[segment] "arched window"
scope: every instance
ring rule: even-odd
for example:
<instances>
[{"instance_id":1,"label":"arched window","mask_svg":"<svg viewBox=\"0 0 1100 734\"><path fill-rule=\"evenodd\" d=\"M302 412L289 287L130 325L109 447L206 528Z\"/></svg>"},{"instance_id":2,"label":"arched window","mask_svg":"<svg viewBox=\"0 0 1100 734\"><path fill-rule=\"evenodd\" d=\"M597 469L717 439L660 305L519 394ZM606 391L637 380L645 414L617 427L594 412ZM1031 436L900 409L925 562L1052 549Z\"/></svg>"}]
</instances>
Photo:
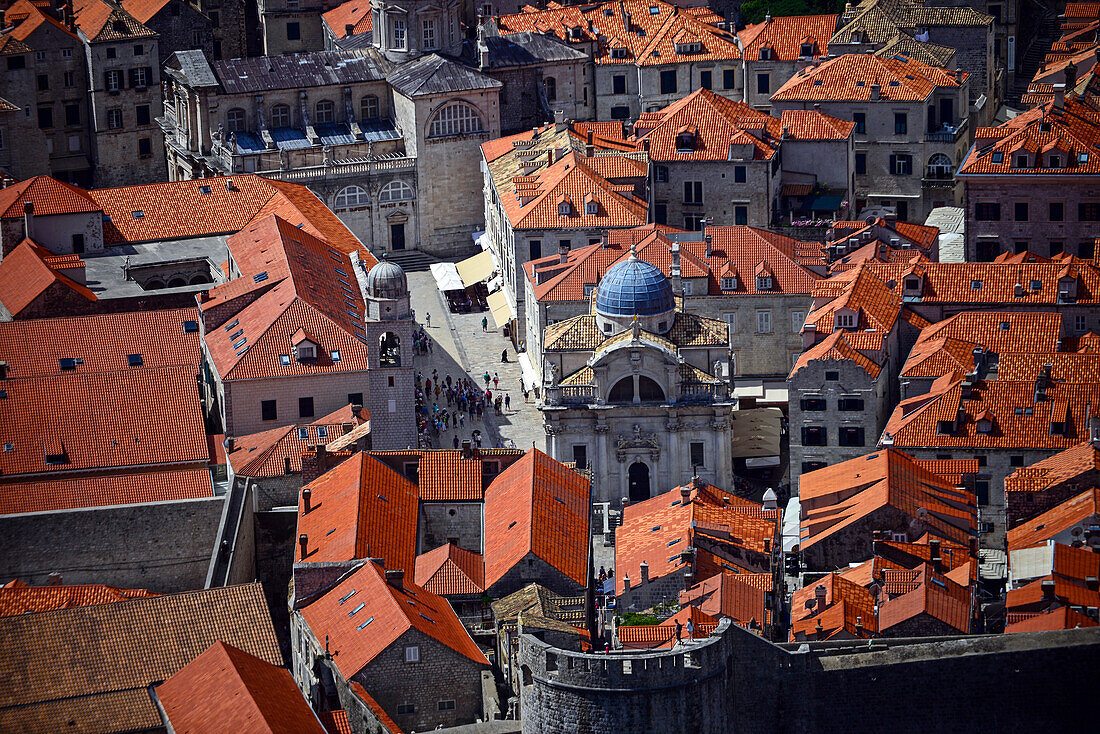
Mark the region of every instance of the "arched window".
<instances>
[{"instance_id":1,"label":"arched window","mask_svg":"<svg viewBox=\"0 0 1100 734\"><path fill-rule=\"evenodd\" d=\"M162 289L166 286L163 281L158 279L151 279L144 284L144 290L157 290Z\"/></svg>"},{"instance_id":2,"label":"arched window","mask_svg":"<svg viewBox=\"0 0 1100 734\"><path fill-rule=\"evenodd\" d=\"M954 167L949 156L942 153L936 153L930 158L927 169L927 177L931 179L951 179Z\"/></svg>"},{"instance_id":3,"label":"arched window","mask_svg":"<svg viewBox=\"0 0 1100 734\"><path fill-rule=\"evenodd\" d=\"M380 337L379 354L379 367L401 367L401 362L400 343L397 335L391 332L386 332Z\"/></svg>"},{"instance_id":4,"label":"arched window","mask_svg":"<svg viewBox=\"0 0 1100 734\"><path fill-rule=\"evenodd\" d=\"M548 76L543 78L544 93L547 101L556 101L556 78Z\"/></svg>"},{"instance_id":5,"label":"arched window","mask_svg":"<svg viewBox=\"0 0 1100 734\"><path fill-rule=\"evenodd\" d=\"M200 273L191 277L190 281L190 285L197 285L211 283L211 279L208 275Z\"/></svg>"},{"instance_id":6,"label":"arched window","mask_svg":"<svg viewBox=\"0 0 1100 734\"><path fill-rule=\"evenodd\" d=\"M437 112L430 125L429 132L430 137L466 134L480 132L484 130L481 119L475 108L468 104L460 102L454 102L444 106Z\"/></svg>"},{"instance_id":7,"label":"arched window","mask_svg":"<svg viewBox=\"0 0 1100 734\"><path fill-rule=\"evenodd\" d=\"M647 402L664 401L665 397L664 392L658 383L652 379L643 375L639 377L639 397L642 402Z\"/></svg>"},{"instance_id":8,"label":"arched window","mask_svg":"<svg viewBox=\"0 0 1100 734\"><path fill-rule=\"evenodd\" d=\"M609 394L608 402L613 403L629 403L633 402L634 388L632 375L618 381L612 388Z\"/></svg>"},{"instance_id":9,"label":"arched window","mask_svg":"<svg viewBox=\"0 0 1100 734\"><path fill-rule=\"evenodd\" d=\"M366 190L356 185L351 185L343 189L336 195L334 203L334 209L338 211L369 205L369 197Z\"/></svg>"},{"instance_id":10,"label":"arched window","mask_svg":"<svg viewBox=\"0 0 1100 734\"><path fill-rule=\"evenodd\" d=\"M397 180L388 183L379 193L379 202L395 202L415 199L415 192L407 183Z\"/></svg>"},{"instance_id":11,"label":"arched window","mask_svg":"<svg viewBox=\"0 0 1100 734\"><path fill-rule=\"evenodd\" d=\"M238 108L234 108L227 111L227 127L229 132L245 131L246 127L246 114L244 109Z\"/></svg>"},{"instance_id":12,"label":"arched window","mask_svg":"<svg viewBox=\"0 0 1100 734\"><path fill-rule=\"evenodd\" d=\"M284 104L277 104L272 107L270 125L273 128L286 128L291 126L290 107Z\"/></svg>"},{"instance_id":13,"label":"arched window","mask_svg":"<svg viewBox=\"0 0 1100 734\"><path fill-rule=\"evenodd\" d=\"M321 100L316 103L316 116L315 123L332 123L334 120L334 114L335 106L333 102L329 100Z\"/></svg>"},{"instance_id":14,"label":"arched window","mask_svg":"<svg viewBox=\"0 0 1100 734\"><path fill-rule=\"evenodd\" d=\"M374 95L367 95L362 98L361 103L361 117L366 120L371 120L379 118L380 114L379 101L378 97Z\"/></svg>"},{"instance_id":15,"label":"arched window","mask_svg":"<svg viewBox=\"0 0 1100 734\"><path fill-rule=\"evenodd\" d=\"M168 282L167 287L171 288L182 287L186 286L187 282L184 278L180 277L175 277Z\"/></svg>"}]
</instances>

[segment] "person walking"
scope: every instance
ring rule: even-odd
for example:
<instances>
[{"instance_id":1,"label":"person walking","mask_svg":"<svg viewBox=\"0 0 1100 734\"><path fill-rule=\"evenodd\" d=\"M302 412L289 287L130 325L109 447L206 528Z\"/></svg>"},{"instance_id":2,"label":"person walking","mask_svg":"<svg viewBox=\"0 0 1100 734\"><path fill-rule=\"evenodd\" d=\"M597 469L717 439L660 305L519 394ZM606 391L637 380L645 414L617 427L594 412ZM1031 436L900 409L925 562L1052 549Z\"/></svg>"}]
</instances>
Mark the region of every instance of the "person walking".
<instances>
[{"instance_id":1,"label":"person walking","mask_svg":"<svg viewBox=\"0 0 1100 734\"><path fill-rule=\"evenodd\" d=\"M431 328L431 317L430 313L426 312L425 315L427 328Z\"/></svg>"},{"instance_id":2,"label":"person walking","mask_svg":"<svg viewBox=\"0 0 1100 734\"><path fill-rule=\"evenodd\" d=\"M678 619L675 624L675 636L676 644L680 644L682 641L683 626Z\"/></svg>"},{"instance_id":3,"label":"person walking","mask_svg":"<svg viewBox=\"0 0 1100 734\"><path fill-rule=\"evenodd\" d=\"M489 373L486 371L483 376L483 377L486 387L487 389L491 379Z\"/></svg>"},{"instance_id":4,"label":"person walking","mask_svg":"<svg viewBox=\"0 0 1100 734\"><path fill-rule=\"evenodd\" d=\"M686 630L688 639L690 640L694 638L694 626L693 621L689 618L686 625Z\"/></svg>"},{"instance_id":5,"label":"person walking","mask_svg":"<svg viewBox=\"0 0 1100 734\"><path fill-rule=\"evenodd\" d=\"M498 388L499 382L499 378L498 373L494 372L493 378L492 379L494 390L500 389Z\"/></svg>"},{"instance_id":6,"label":"person walking","mask_svg":"<svg viewBox=\"0 0 1100 734\"><path fill-rule=\"evenodd\" d=\"M507 412L510 408L510 394L505 393L504 402L505 409Z\"/></svg>"},{"instance_id":7,"label":"person walking","mask_svg":"<svg viewBox=\"0 0 1100 734\"><path fill-rule=\"evenodd\" d=\"M453 438L452 445L453 443L453 447L456 451L459 448L460 442L458 435L456 434Z\"/></svg>"},{"instance_id":8,"label":"person walking","mask_svg":"<svg viewBox=\"0 0 1100 734\"><path fill-rule=\"evenodd\" d=\"M487 329L488 321L487 317L483 317L482 322L482 326L483 332L487 332Z\"/></svg>"},{"instance_id":9,"label":"person walking","mask_svg":"<svg viewBox=\"0 0 1100 734\"><path fill-rule=\"evenodd\" d=\"M506 349L502 350L501 361L503 363L508 363L507 349L505 348Z\"/></svg>"}]
</instances>

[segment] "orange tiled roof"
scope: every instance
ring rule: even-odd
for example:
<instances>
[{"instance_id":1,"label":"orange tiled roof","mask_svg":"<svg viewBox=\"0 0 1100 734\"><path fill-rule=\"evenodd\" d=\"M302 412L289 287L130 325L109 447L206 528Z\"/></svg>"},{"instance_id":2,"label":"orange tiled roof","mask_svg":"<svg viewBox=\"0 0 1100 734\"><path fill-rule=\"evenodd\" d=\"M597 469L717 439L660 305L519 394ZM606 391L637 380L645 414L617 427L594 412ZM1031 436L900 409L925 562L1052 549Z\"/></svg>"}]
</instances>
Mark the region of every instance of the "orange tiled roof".
<instances>
[{"instance_id":1,"label":"orange tiled roof","mask_svg":"<svg viewBox=\"0 0 1100 734\"><path fill-rule=\"evenodd\" d=\"M1100 514L1100 488L1092 488L1080 493L1042 514L1026 521L1007 532L1007 546L1010 551L1037 546L1070 528Z\"/></svg>"},{"instance_id":2,"label":"orange tiled roof","mask_svg":"<svg viewBox=\"0 0 1100 734\"><path fill-rule=\"evenodd\" d=\"M188 331L185 323L199 320L196 308L183 308L127 312L76 317L40 319L0 323L0 358L8 363L8 380L111 371L132 372L172 366L191 366L197 369L201 361L201 343L198 331ZM82 361L68 370L62 368L61 359L78 358ZM131 354L141 354L142 366L134 367L128 363Z\"/></svg>"},{"instance_id":3,"label":"orange tiled roof","mask_svg":"<svg viewBox=\"0 0 1100 734\"><path fill-rule=\"evenodd\" d=\"M1040 613L1024 615L1016 621L1010 620L1005 629L1005 633L1034 632L1093 627L1100 625L1097 621L1075 611L1069 606L1063 606Z\"/></svg>"},{"instance_id":4,"label":"orange tiled roof","mask_svg":"<svg viewBox=\"0 0 1100 734\"><path fill-rule=\"evenodd\" d=\"M74 728L105 733L155 730L165 725L149 693L150 685L168 679L216 641L223 641L275 665L282 665L282 656L261 586L257 583L173 594L129 599L112 603L0 618L0 679L21 681L19 685L0 686L0 730L54 732ZM80 727L69 726L69 721L80 721Z\"/></svg>"},{"instance_id":5,"label":"orange tiled roof","mask_svg":"<svg viewBox=\"0 0 1100 734\"><path fill-rule=\"evenodd\" d=\"M150 20L166 6L169 4L170 0L121 0L121 4L125 10L141 23L146 23Z\"/></svg>"},{"instance_id":6,"label":"orange tiled roof","mask_svg":"<svg viewBox=\"0 0 1100 734\"><path fill-rule=\"evenodd\" d=\"M128 589L100 584L31 586L16 579L0 587L0 617L64 609L116 602L134 598L149 597L158 595L143 589Z\"/></svg>"},{"instance_id":7,"label":"orange tiled roof","mask_svg":"<svg viewBox=\"0 0 1100 734\"><path fill-rule=\"evenodd\" d=\"M361 451L307 485L311 489L310 510L305 513L303 503L299 508L298 532L309 537L305 559L298 544L295 553L296 562L328 562L367 558L382 558L387 568L414 571L418 503L418 492L414 484L367 453Z\"/></svg>"},{"instance_id":8,"label":"orange tiled roof","mask_svg":"<svg viewBox=\"0 0 1100 734\"><path fill-rule=\"evenodd\" d=\"M1100 172L1100 112L1093 104L1078 98L1068 98L1060 108L1052 100L1025 112L996 128L978 128L975 132L974 145L958 168L957 175L964 178L972 174L1027 175L1055 176L1094 175ZM1058 167L1051 166L1050 155L1055 155L1060 158ZM1027 158L1024 166L1019 165L1021 156Z\"/></svg>"},{"instance_id":9,"label":"orange tiled roof","mask_svg":"<svg viewBox=\"0 0 1100 734\"><path fill-rule=\"evenodd\" d=\"M346 679L351 679L406 632L414 629L481 665L489 665L484 655L468 634L448 602L441 597L404 579L400 588L388 583L383 570L373 563L366 562L321 597L300 611L316 639L328 639L333 661Z\"/></svg>"},{"instance_id":10,"label":"orange tiled roof","mask_svg":"<svg viewBox=\"0 0 1100 734\"><path fill-rule=\"evenodd\" d=\"M210 461L194 365L181 367L137 368L127 371L78 373L5 381L6 397L0 403L0 474L7 476L67 471L164 465L204 465Z\"/></svg>"},{"instance_id":11,"label":"orange tiled roof","mask_svg":"<svg viewBox=\"0 0 1100 734\"><path fill-rule=\"evenodd\" d=\"M808 366L810 362L818 360L851 361L858 365L874 379L880 374L882 366L853 347L849 340L850 333L839 329L830 334L827 338L801 353L795 363L791 373L792 377L800 370Z\"/></svg>"},{"instance_id":12,"label":"orange tiled roof","mask_svg":"<svg viewBox=\"0 0 1100 734\"><path fill-rule=\"evenodd\" d=\"M1094 447L1090 442L1086 441L1026 467L1019 468L1005 479L1005 492L1026 492L1041 491L1091 471L1100 471L1100 448Z\"/></svg>"},{"instance_id":13,"label":"orange tiled roof","mask_svg":"<svg viewBox=\"0 0 1100 734\"><path fill-rule=\"evenodd\" d=\"M835 118L815 110L783 110L780 119L784 139L803 140L845 140L849 138L855 129L855 123Z\"/></svg>"},{"instance_id":14,"label":"orange tiled roof","mask_svg":"<svg viewBox=\"0 0 1100 734\"><path fill-rule=\"evenodd\" d=\"M175 734L201 734L215 730L262 734L324 734L325 730L286 669L256 657L219 640L156 688L156 696Z\"/></svg>"},{"instance_id":15,"label":"orange tiled roof","mask_svg":"<svg viewBox=\"0 0 1100 734\"><path fill-rule=\"evenodd\" d=\"M11 482L0 482L0 515L56 511L87 507L94 507L205 498L214 496L209 469L199 468L157 471L75 478L52 478L35 481Z\"/></svg>"},{"instance_id":16,"label":"orange tiled roof","mask_svg":"<svg viewBox=\"0 0 1100 734\"><path fill-rule=\"evenodd\" d=\"M976 532L976 500L973 494L957 488L931 472L909 455L894 449L884 449L879 452L833 465L802 475L799 488L802 513L800 538L802 549L822 541L879 509L890 506L910 517L921 517L925 526L936 535L961 545L967 545L971 536Z\"/></svg>"},{"instance_id":17,"label":"orange tiled roof","mask_svg":"<svg viewBox=\"0 0 1100 734\"><path fill-rule=\"evenodd\" d=\"M322 17L337 38L345 38L351 35L356 35L372 31L372 25L371 4L369 0L349 0L322 14ZM346 33L346 25L353 26L351 34Z\"/></svg>"},{"instance_id":18,"label":"orange tiled roof","mask_svg":"<svg viewBox=\"0 0 1100 734\"><path fill-rule=\"evenodd\" d=\"M791 604L791 640L805 640L828 639L844 634L855 638L868 637L878 631L875 611L875 599L868 590L834 573L832 573L794 592ZM816 608L816 590L818 586L825 586L825 606L821 609Z\"/></svg>"},{"instance_id":19,"label":"orange tiled roof","mask_svg":"<svg viewBox=\"0 0 1100 734\"><path fill-rule=\"evenodd\" d=\"M31 241L25 239L0 262L0 302L15 319L51 287L57 283L89 301L96 301L97 297L91 290L50 266L51 260L56 262L56 258L50 258L48 252Z\"/></svg>"},{"instance_id":20,"label":"orange tiled roof","mask_svg":"<svg viewBox=\"0 0 1100 734\"><path fill-rule=\"evenodd\" d=\"M802 48L804 44L811 44L811 57L822 57L828 55L828 43L836 29L839 15L808 15L768 17L765 22L747 26L737 33L743 44L743 53L747 60L760 60L760 48L766 44L771 51L770 60L792 61L803 57Z\"/></svg>"},{"instance_id":21,"label":"orange tiled roof","mask_svg":"<svg viewBox=\"0 0 1100 734\"><path fill-rule=\"evenodd\" d=\"M233 439L235 448L227 454L228 461L234 466L234 475L244 477L275 477L302 471L302 454L310 446L321 444L325 445L345 435L345 426L350 422L330 420L326 417L305 425L290 425ZM286 459L290 460L288 473Z\"/></svg>"},{"instance_id":22,"label":"orange tiled roof","mask_svg":"<svg viewBox=\"0 0 1100 734\"><path fill-rule=\"evenodd\" d=\"M754 579L762 577L770 582L772 576L766 573L754 574L737 573L726 570L679 593L680 604L715 617L724 616L745 624L754 621L761 625L770 623L767 599L769 589L765 589Z\"/></svg>"},{"instance_id":23,"label":"orange tiled roof","mask_svg":"<svg viewBox=\"0 0 1100 734\"><path fill-rule=\"evenodd\" d=\"M500 30L504 34L526 31L543 34L550 33L567 42L590 42L599 39L593 53L595 64L635 64L639 66L653 66L682 63L688 61L695 63L740 59L741 54L735 37L711 24L720 20L711 13L688 12L661 0L624 0L593 6L563 6L555 2L549 2L544 10L525 5L519 13L501 16L496 20ZM686 45L691 42L700 43L699 50Z\"/></svg>"},{"instance_id":24,"label":"orange tiled roof","mask_svg":"<svg viewBox=\"0 0 1100 734\"><path fill-rule=\"evenodd\" d=\"M62 182L43 174L9 186L0 191L0 218L22 218L24 214L24 206L26 202L34 203L34 216L47 216L60 214L83 213L99 211L100 207L89 193L73 185Z\"/></svg>"},{"instance_id":25,"label":"orange tiled roof","mask_svg":"<svg viewBox=\"0 0 1100 734\"><path fill-rule=\"evenodd\" d=\"M442 450L422 452L418 472L418 483L421 499L428 501L470 501L483 499L484 494L482 477L483 473L482 460L476 457L464 458L461 451Z\"/></svg>"},{"instance_id":26,"label":"orange tiled roof","mask_svg":"<svg viewBox=\"0 0 1100 734\"><path fill-rule=\"evenodd\" d=\"M649 141L649 155L652 160L660 162L699 161L730 161L732 146L750 146L751 154L747 156L739 153L735 157L762 160L770 159L778 151L781 126L778 120L743 103L729 100L705 89L699 89L657 112L647 114L635 124L634 129L639 141ZM690 149L680 149L678 140L685 125L693 131Z\"/></svg>"},{"instance_id":27,"label":"orange tiled roof","mask_svg":"<svg viewBox=\"0 0 1100 734\"><path fill-rule=\"evenodd\" d=\"M884 601L879 610L878 626L880 633L922 614L930 616L963 633L970 633L971 609L971 590L966 586L961 586L945 576L934 572L929 565L923 565L912 582L914 588L902 591L901 595Z\"/></svg>"},{"instance_id":28,"label":"orange tiled roof","mask_svg":"<svg viewBox=\"0 0 1100 734\"><path fill-rule=\"evenodd\" d=\"M8 8L5 17L8 22L15 25L10 35L19 41L26 41L34 31L38 29L44 23L62 31L76 40L76 35L41 7L26 0L19 0Z\"/></svg>"},{"instance_id":29,"label":"orange tiled roof","mask_svg":"<svg viewBox=\"0 0 1100 734\"><path fill-rule=\"evenodd\" d=\"M706 536L715 542L739 547L758 553L766 553L776 539L777 525L774 519L753 517L753 511L761 506L709 485L701 487L686 485L626 507L623 524L616 532L616 593L622 594L625 588L624 577L630 577L633 586L639 584L641 579L640 564L647 563L650 581L661 578L682 568L686 562L682 553L695 546L696 535ZM711 575L718 573L725 567L735 571L735 566L725 566L726 559L715 556ZM686 489L689 499L685 504L683 494Z\"/></svg>"},{"instance_id":30,"label":"orange tiled roof","mask_svg":"<svg viewBox=\"0 0 1100 734\"><path fill-rule=\"evenodd\" d=\"M588 577L589 509L590 484L586 478L536 449L530 449L524 456L497 476L485 491L484 522L485 588L491 587L529 554L538 557L580 586L585 586Z\"/></svg>"},{"instance_id":31,"label":"orange tiled roof","mask_svg":"<svg viewBox=\"0 0 1100 734\"><path fill-rule=\"evenodd\" d=\"M121 7L104 0L75 0L73 4L75 21L79 29L93 42L115 41L155 36L154 32L145 26Z\"/></svg>"},{"instance_id":32,"label":"orange tiled roof","mask_svg":"<svg viewBox=\"0 0 1100 734\"><path fill-rule=\"evenodd\" d=\"M323 712L318 714L319 717L328 734L353 734L353 731L348 720L346 711L341 709L333 711ZM396 727L389 730L392 732L401 731ZM361 689L361 685L355 683L352 687L357 686Z\"/></svg>"},{"instance_id":33,"label":"orange tiled roof","mask_svg":"<svg viewBox=\"0 0 1100 734\"><path fill-rule=\"evenodd\" d=\"M671 617L655 625L635 625L619 626L616 631L620 644L627 649L644 649L667 648L674 646L676 640L675 627L678 621L682 625L681 640L708 638L718 625L718 619L693 606L684 608ZM689 635L687 626L689 619L693 629Z\"/></svg>"},{"instance_id":34,"label":"orange tiled roof","mask_svg":"<svg viewBox=\"0 0 1100 734\"><path fill-rule=\"evenodd\" d=\"M879 85L881 101L886 104L897 101L927 101L937 87L957 88L961 84L953 72L901 56L885 58L867 54L846 54L805 69L797 73L772 95L772 101L821 100L834 101L844 100L870 102L873 85ZM963 80L970 75L958 72Z\"/></svg>"},{"instance_id":35,"label":"orange tiled roof","mask_svg":"<svg viewBox=\"0 0 1100 734\"><path fill-rule=\"evenodd\" d=\"M434 593L444 596L483 594L485 589L484 578L484 562L481 555L449 543L415 557L415 583Z\"/></svg>"}]
</instances>

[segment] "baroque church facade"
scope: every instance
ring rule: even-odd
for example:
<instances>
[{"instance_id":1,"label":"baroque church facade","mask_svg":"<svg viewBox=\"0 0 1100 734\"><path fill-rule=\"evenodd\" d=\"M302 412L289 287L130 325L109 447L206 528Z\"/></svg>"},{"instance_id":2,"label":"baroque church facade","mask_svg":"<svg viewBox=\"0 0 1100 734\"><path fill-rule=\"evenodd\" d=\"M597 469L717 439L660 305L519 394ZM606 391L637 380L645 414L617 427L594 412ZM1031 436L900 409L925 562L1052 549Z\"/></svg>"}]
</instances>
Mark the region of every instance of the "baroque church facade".
<instances>
[{"instance_id":1,"label":"baroque church facade","mask_svg":"<svg viewBox=\"0 0 1100 734\"><path fill-rule=\"evenodd\" d=\"M593 295L591 312L547 326L543 343L544 384L541 404L549 454L560 461L571 461L591 473L593 502L641 501L697 476L712 483L725 482L732 473L731 447L734 403L723 375L729 374L728 328L724 322L685 312L667 277L658 268L639 259L633 250L629 258L609 268Z\"/></svg>"}]
</instances>

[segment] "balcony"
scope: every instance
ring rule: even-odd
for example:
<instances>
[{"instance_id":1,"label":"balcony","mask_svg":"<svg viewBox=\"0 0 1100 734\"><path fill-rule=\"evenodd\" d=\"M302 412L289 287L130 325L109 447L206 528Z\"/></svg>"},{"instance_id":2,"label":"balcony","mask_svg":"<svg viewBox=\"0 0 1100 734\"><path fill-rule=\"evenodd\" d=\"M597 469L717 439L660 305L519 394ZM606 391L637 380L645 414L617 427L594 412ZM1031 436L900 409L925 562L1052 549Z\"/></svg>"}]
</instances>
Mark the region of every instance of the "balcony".
<instances>
[{"instance_id":1,"label":"balcony","mask_svg":"<svg viewBox=\"0 0 1100 734\"><path fill-rule=\"evenodd\" d=\"M679 403L703 403L720 402L726 400L728 395L727 387L725 384L685 382L681 384Z\"/></svg>"},{"instance_id":2,"label":"balcony","mask_svg":"<svg viewBox=\"0 0 1100 734\"><path fill-rule=\"evenodd\" d=\"M953 143L957 141L966 134L968 127L968 118L964 118L957 126L946 126L940 130L926 133L926 142L939 143Z\"/></svg>"},{"instance_id":3,"label":"balcony","mask_svg":"<svg viewBox=\"0 0 1100 734\"><path fill-rule=\"evenodd\" d=\"M935 189L954 189L956 185L955 179L949 176L945 178L940 175L934 175L926 172L926 176L921 179L922 188Z\"/></svg>"}]
</instances>

